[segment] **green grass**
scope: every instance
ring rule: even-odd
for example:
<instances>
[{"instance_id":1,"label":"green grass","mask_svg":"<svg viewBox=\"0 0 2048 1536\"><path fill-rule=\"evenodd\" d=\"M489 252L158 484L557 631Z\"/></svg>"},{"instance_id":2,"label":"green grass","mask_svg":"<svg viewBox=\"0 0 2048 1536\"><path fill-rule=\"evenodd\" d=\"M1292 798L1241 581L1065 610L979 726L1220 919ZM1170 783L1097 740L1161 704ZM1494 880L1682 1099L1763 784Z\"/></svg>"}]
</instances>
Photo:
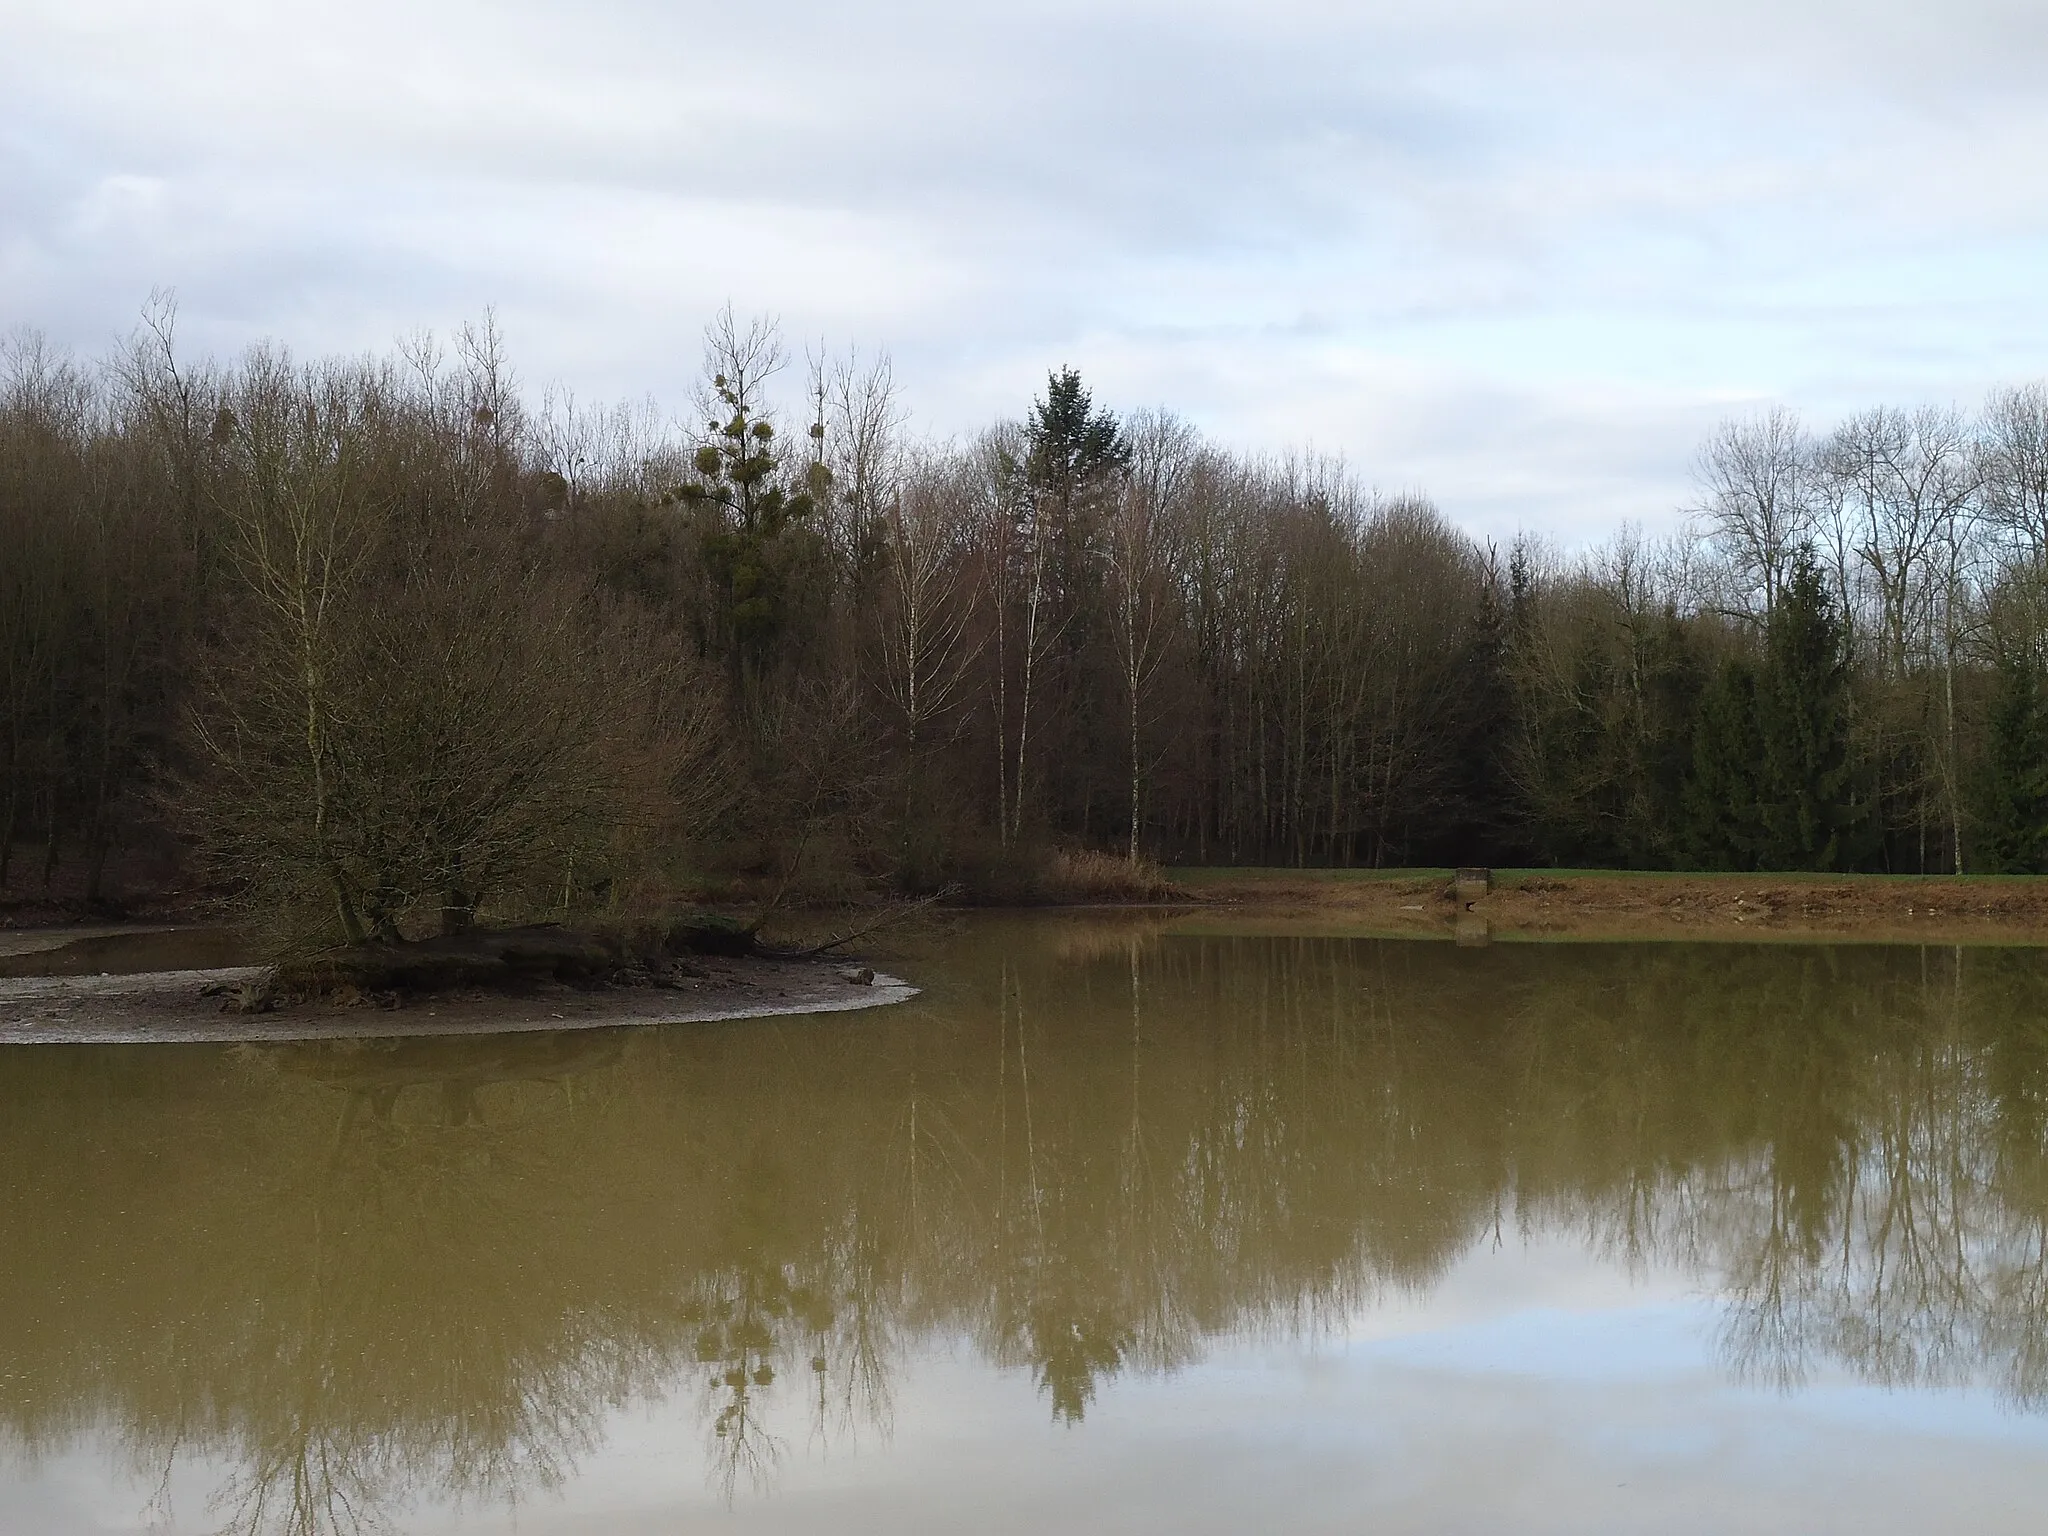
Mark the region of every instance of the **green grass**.
<instances>
[{"instance_id":1,"label":"green grass","mask_svg":"<svg viewBox=\"0 0 2048 1536\"><path fill-rule=\"evenodd\" d=\"M1344 868L1240 867L1213 866L1209 867L1171 867L1165 872L1171 881L1193 885L1235 880L1271 878L1326 880L1340 882L1370 882L1427 879L1449 880L1455 872L1451 869L1409 868L1394 869Z\"/></svg>"},{"instance_id":2,"label":"green grass","mask_svg":"<svg viewBox=\"0 0 2048 1536\"><path fill-rule=\"evenodd\" d=\"M1531 880L1601 878L1706 880L1730 883L1754 883L1758 881L1812 881L1878 883L1952 882L2006 884L2043 880L2048 876L1991 874L1929 874L1839 873L1806 871L1750 872L1576 868L1497 868L1491 871L1496 884L1521 884ZM1448 880L1455 874L1451 868L1298 868L1279 866L1217 867L1170 867L1168 877L1176 882L1195 885L1241 880L1278 879L1353 882Z\"/></svg>"},{"instance_id":3,"label":"green grass","mask_svg":"<svg viewBox=\"0 0 2048 1536\"><path fill-rule=\"evenodd\" d=\"M1818 872L1814 871L1714 871L1533 868L1493 870L1496 880L1520 881L1546 878L1606 878L1707 880L1731 883L1765 881L1809 881L1910 884L1923 882L2020 883L2045 878L2031 875L1981 874L1956 875L1943 873L1915 874Z\"/></svg>"}]
</instances>

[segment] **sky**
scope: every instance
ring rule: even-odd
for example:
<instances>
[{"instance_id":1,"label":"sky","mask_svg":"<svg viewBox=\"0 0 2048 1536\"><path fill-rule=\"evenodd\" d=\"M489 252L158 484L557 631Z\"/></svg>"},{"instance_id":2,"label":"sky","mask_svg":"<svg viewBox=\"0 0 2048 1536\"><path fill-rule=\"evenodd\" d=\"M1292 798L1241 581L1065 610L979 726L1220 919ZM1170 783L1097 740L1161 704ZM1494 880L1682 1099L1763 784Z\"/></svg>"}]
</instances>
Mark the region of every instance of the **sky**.
<instances>
[{"instance_id":1,"label":"sky","mask_svg":"<svg viewBox=\"0 0 2048 1536\"><path fill-rule=\"evenodd\" d=\"M1721 1357L1722 1307L1678 1272L1625 1273L1572 1237L1476 1244L1427 1294L1392 1294L1319 1336L1209 1337L1180 1369L1106 1376L1080 1424L1058 1424L1028 1367L994 1368L968 1339L890 1339L884 1421L812 1427L809 1380L755 1394L754 1407L782 1450L766 1490L741 1482L727 1507L705 1459L707 1396L679 1379L664 1399L594 1404L572 1422L591 1433L556 1490L532 1480L514 1516L493 1496L457 1506L407 1478L403 1435L392 1467L404 1529L418 1536L669 1536L680 1530L763 1536L1154 1531L1210 1536L1279 1529L1297 1536L1359 1532L1619 1533L2037 1531L2047 1424L1980 1387L1884 1385L1817 1362L1801 1391L1737 1379ZM217 1529L226 1512L216 1493L242 1466L197 1435L166 1462L89 1416L31 1459L0 1445L0 1523L44 1536L165 1536Z\"/></svg>"},{"instance_id":2,"label":"sky","mask_svg":"<svg viewBox=\"0 0 2048 1536\"><path fill-rule=\"evenodd\" d=\"M1570 548L1630 523L1663 530L1695 499L1694 447L1719 417L1782 403L1820 426L1874 403L1959 403L2048 372L2048 5L2039 0L1343 0L1055 0L1001 8L955 0L714 6L691 0L0 0L0 329L27 326L89 354L129 331L153 288L175 292L185 347L226 356L267 337L305 354L371 350L494 311L528 387L683 405L699 367L701 327L722 306L778 317L789 340L888 350L916 428L943 437L1022 413L1052 367L1073 364L1110 407L1166 406L1237 450L1333 452L1386 491L1421 491L1482 538L1535 530Z\"/></svg>"}]
</instances>

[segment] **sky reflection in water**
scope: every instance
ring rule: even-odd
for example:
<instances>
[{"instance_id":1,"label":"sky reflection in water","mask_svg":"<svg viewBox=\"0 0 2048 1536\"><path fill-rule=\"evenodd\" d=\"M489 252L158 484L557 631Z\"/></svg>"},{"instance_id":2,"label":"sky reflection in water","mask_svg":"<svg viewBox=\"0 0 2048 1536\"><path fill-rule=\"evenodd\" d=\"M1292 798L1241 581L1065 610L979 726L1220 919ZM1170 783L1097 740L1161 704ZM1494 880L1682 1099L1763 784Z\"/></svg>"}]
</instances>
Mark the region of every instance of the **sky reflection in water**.
<instances>
[{"instance_id":1,"label":"sky reflection in water","mask_svg":"<svg viewBox=\"0 0 2048 1536\"><path fill-rule=\"evenodd\" d=\"M2041 951L1719 946L1490 946L1175 931L1170 923L984 920L898 965L930 988L914 1005L869 1015L614 1034L333 1048L18 1049L1 1056L0 1530L266 1530L510 1530L548 1533L674 1530L679 1516L742 1529L1404 1529L2030 1528L2048 1491L2048 964Z\"/></svg>"}]
</instances>

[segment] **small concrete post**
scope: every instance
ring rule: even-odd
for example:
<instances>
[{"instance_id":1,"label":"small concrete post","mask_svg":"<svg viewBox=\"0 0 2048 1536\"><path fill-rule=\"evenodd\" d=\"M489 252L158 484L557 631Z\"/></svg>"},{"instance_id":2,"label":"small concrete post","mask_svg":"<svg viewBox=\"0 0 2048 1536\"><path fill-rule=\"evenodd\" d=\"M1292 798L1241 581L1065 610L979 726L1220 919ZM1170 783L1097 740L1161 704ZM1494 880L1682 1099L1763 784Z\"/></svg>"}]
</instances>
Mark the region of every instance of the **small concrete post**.
<instances>
[{"instance_id":1,"label":"small concrete post","mask_svg":"<svg viewBox=\"0 0 2048 1536\"><path fill-rule=\"evenodd\" d=\"M1455 927L1456 943L1461 946L1483 947L1490 942L1490 925L1486 917L1475 912L1475 904L1490 893L1491 885L1491 870L1483 867L1460 867L1454 873L1454 895L1458 908Z\"/></svg>"}]
</instances>

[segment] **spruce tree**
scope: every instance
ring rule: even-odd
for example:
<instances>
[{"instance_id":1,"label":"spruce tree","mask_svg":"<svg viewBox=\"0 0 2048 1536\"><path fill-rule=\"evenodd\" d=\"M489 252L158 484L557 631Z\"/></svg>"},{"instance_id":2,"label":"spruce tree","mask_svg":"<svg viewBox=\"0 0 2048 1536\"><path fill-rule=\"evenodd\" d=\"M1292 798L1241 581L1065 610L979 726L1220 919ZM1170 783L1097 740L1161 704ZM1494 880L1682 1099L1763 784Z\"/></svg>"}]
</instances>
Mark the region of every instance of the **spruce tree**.
<instances>
[{"instance_id":1,"label":"spruce tree","mask_svg":"<svg viewBox=\"0 0 2048 1536\"><path fill-rule=\"evenodd\" d=\"M1132 454L1116 415L1095 405L1078 372L1069 366L1049 375L1045 398L1034 402L1023 431L1028 454L1022 468L1030 506L1014 766L1011 834L1021 829L1027 779L1037 773L1040 781L1029 797L1054 807L1054 817L1075 820L1085 836L1099 785L1089 768L1105 759L1112 738L1102 705L1114 683L1102 665L1107 624L1105 515ZM1030 761L1035 742L1039 767Z\"/></svg>"},{"instance_id":2,"label":"spruce tree","mask_svg":"<svg viewBox=\"0 0 2048 1536\"><path fill-rule=\"evenodd\" d=\"M1114 414L1094 407L1090 392L1075 369L1066 367L1049 375L1046 397L1034 402L1024 431L1031 455L1030 471L1034 482L1063 501L1070 501L1076 489L1096 477L1127 465L1131 453Z\"/></svg>"},{"instance_id":3,"label":"spruce tree","mask_svg":"<svg viewBox=\"0 0 2048 1536\"><path fill-rule=\"evenodd\" d=\"M2022 654L1999 657L1980 801L1984 852L1993 870L2002 873L2048 873L2048 701L2043 698L2040 671L2033 657Z\"/></svg>"},{"instance_id":4,"label":"spruce tree","mask_svg":"<svg viewBox=\"0 0 2048 1536\"><path fill-rule=\"evenodd\" d=\"M1702 693L1693 734L1691 769L1680 795L1680 852L1685 861L1706 870L1744 870L1758 867L1761 833L1759 800L1762 751L1757 718L1757 682L1754 667L1738 656L1727 659Z\"/></svg>"},{"instance_id":5,"label":"spruce tree","mask_svg":"<svg viewBox=\"0 0 2048 1536\"><path fill-rule=\"evenodd\" d=\"M1766 660L1757 682L1759 868L1819 870L1842 867L1851 853L1855 817L1853 771L1849 748L1849 678L1845 630L1810 545L1796 552L1792 572L1774 608L1766 635Z\"/></svg>"},{"instance_id":6,"label":"spruce tree","mask_svg":"<svg viewBox=\"0 0 2048 1536\"><path fill-rule=\"evenodd\" d=\"M1635 787L1624 832L1624 848L1629 867L1652 868L1684 862L1687 822L1682 796L1695 759L1693 731L1706 681L1692 632L1672 608L1668 608L1645 629L1636 660L1639 693L1630 773Z\"/></svg>"},{"instance_id":7,"label":"spruce tree","mask_svg":"<svg viewBox=\"0 0 2048 1536\"><path fill-rule=\"evenodd\" d=\"M1464 683L1449 716L1458 741L1446 815L1448 840L1441 852L1457 863L1488 863L1511 837L1512 767L1507 755L1513 737L1515 701L1510 666L1510 635L1501 574L1490 552L1469 634L1456 674Z\"/></svg>"}]
</instances>

